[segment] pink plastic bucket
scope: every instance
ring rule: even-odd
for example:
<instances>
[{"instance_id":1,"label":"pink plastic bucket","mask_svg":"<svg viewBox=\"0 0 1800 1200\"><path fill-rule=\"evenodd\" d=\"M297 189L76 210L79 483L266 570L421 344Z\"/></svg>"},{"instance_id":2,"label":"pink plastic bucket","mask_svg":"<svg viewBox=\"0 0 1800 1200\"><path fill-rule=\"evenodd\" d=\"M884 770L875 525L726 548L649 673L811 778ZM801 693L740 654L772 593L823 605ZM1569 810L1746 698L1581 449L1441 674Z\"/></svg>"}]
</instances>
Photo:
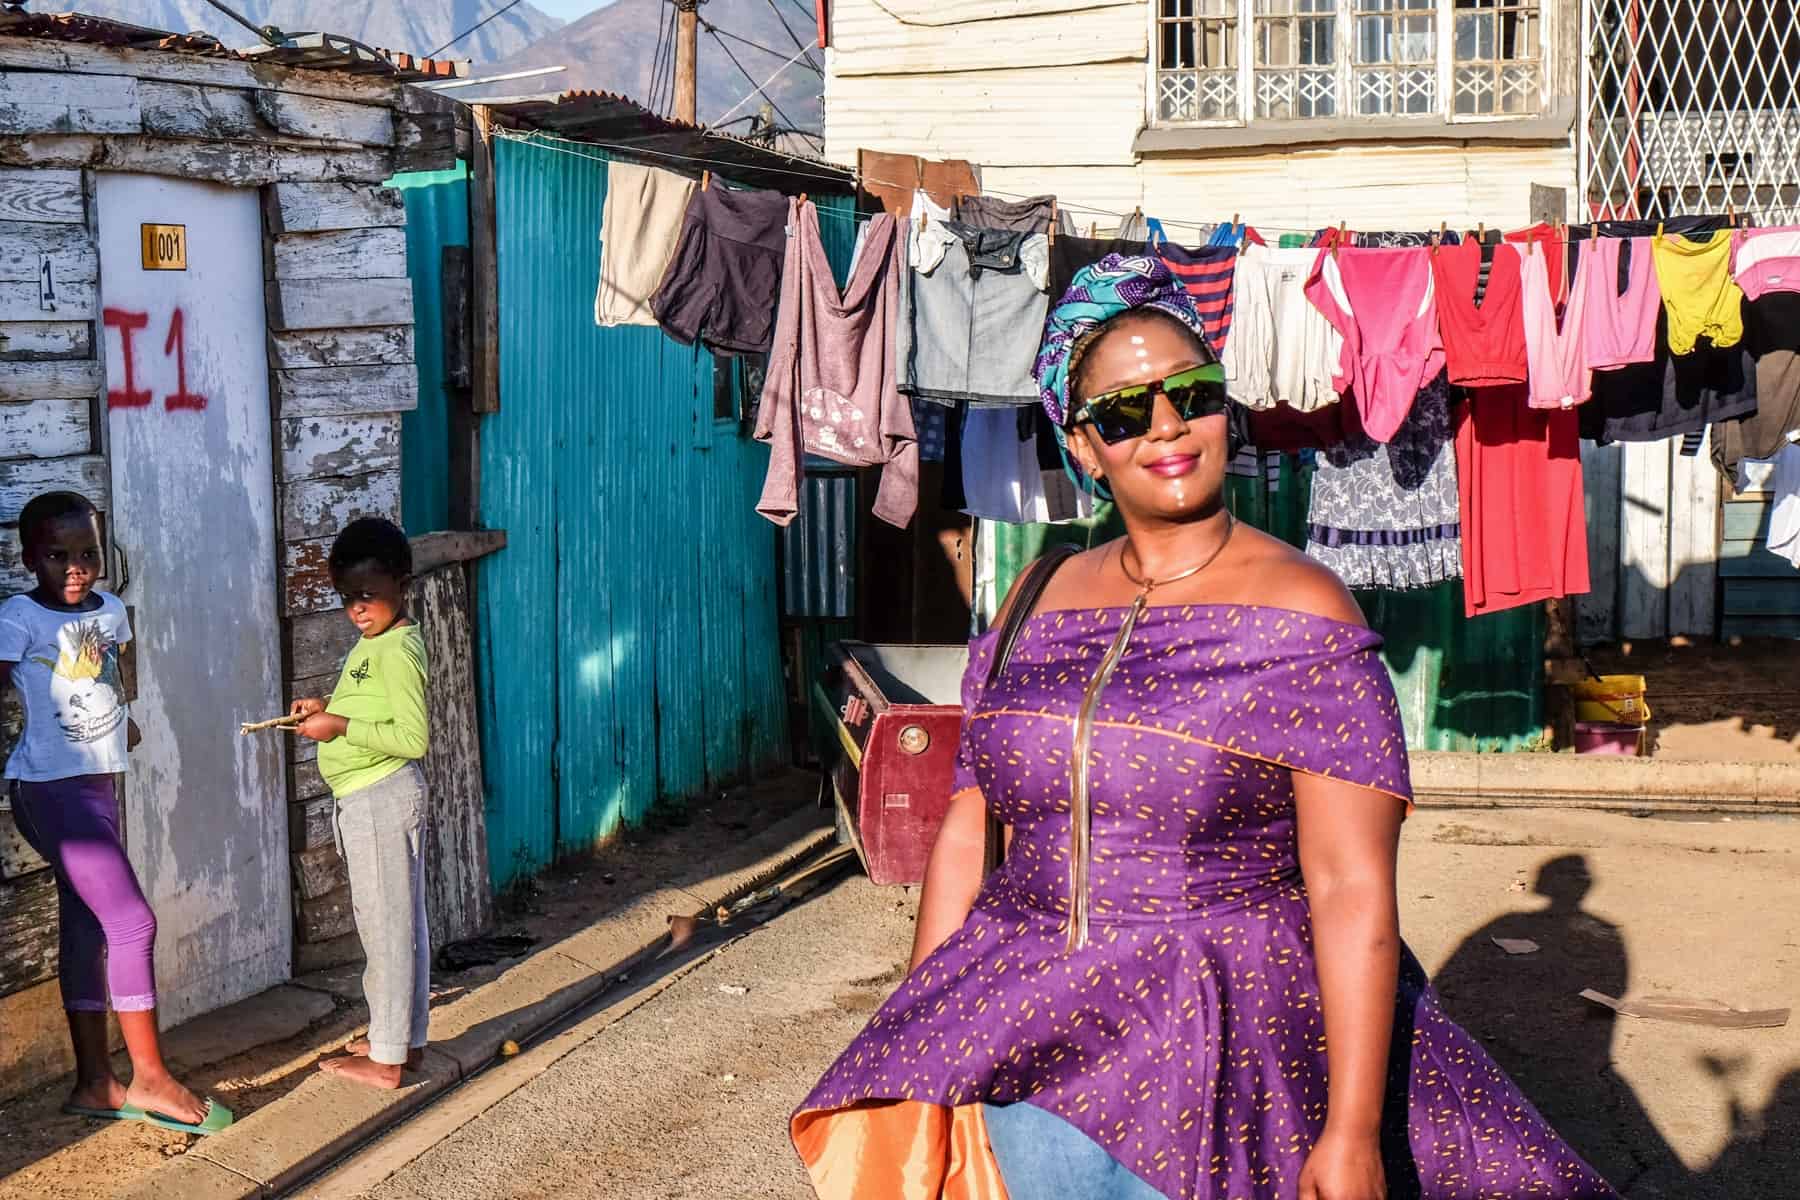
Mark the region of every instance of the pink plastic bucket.
<instances>
[{"instance_id":1,"label":"pink plastic bucket","mask_svg":"<svg viewBox=\"0 0 1800 1200\"><path fill-rule=\"evenodd\" d=\"M1635 724L1576 722L1573 743L1577 753L1637 756L1641 754L1643 727Z\"/></svg>"}]
</instances>

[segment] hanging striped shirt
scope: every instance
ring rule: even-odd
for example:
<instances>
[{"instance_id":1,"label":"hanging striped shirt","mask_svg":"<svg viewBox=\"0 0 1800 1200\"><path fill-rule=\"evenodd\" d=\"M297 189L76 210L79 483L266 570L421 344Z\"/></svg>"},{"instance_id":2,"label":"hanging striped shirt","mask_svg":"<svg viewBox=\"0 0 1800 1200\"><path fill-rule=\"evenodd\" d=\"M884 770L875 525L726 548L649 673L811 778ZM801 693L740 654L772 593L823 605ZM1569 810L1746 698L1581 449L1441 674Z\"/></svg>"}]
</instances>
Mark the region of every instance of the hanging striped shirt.
<instances>
[{"instance_id":1,"label":"hanging striped shirt","mask_svg":"<svg viewBox=\"0 0 1800 1200\"><path fill-rule=\"evenodd\" d=\"M1232 317L1232 292L1237 252L1235 246L1188 249L1166 241L1156 246L1156 253L1182 283L1194 300L1215 353L1222 353L1230 328Z\"/></svg>"}]
</instances>

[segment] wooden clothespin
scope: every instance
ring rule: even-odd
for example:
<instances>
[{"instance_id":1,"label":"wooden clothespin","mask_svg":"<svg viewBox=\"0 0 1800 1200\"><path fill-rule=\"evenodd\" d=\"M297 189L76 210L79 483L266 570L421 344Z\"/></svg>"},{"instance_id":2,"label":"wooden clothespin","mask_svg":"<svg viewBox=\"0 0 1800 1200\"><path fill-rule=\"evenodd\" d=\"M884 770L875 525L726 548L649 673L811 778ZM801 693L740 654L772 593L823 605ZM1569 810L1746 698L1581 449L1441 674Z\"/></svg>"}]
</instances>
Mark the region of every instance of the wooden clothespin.
<instances>
[{"instance_id":1,"label":"wooden clothespin","mask_svg":"<svg viewBox=\"0 0 1800 1200\"><path fill-rule=\"evenodd\" d=\"M1485 222L1478 222L1477 239L1478 243L1485 243Z\"/></svg>"},{"instance_id":2,"label":"wooden clothespin","mask_svg":"<svg viewBox=\"0 0 1800 1200\"><path fill-rule=\"evenodd\" d=\"M1664 226L1663 222L1659 220L1655 234L1655 238L1660 241L1664 236Z\"/></svg>"},{"instance_id":3,"label":"wooden clothespin","mask_svg":"<svg viewBox=\"0 0 1800 1200\"><path fill-rule=\"evenodd\" d=\"M1338 256L1339 249L1344 243L1347 237L1347 222L1341 221L1337 231L1336 237L1332 239L1331 254L1334 259Z\"/></svg>"},{"instance_id":4,"label":"wooden clothespin","mask_svg":"<svg viewBox=\"0 0 1800 1200\"><path fill-rule=\"evenodd\" d=\"M798 202L801 207L804 207L808 201L808 193L801 193L798 198Z\"/></svg>"},{"instance_id":5,"label":"wooden clothespin","mask_svg":"<svg viewBox=\"0 0 1800 1200\"><path fill-rule=\"evenodd\" d=\"M1097 238L1097 222L1091 220L1088 235L1090 240Z\"/></svg>"},{"instance_id":6,"label":"wooden clothespin","mask_svg":"<svg viewBox=\"0 0 1800 1200\"><path fill-rule=\"evenodd\" d=\"M1432 246L1432 253L1435 255L1439 247L1443 244L1447 231L1447 222L1441 221L1439 230L1434 236Z\"/></svg>"},{"instance_id":7,"label":"wooden clothespin","mask_svg":"<svg viewBox=\"0 0 1800 1200\"><path fill-rule=\"evenodd\" d=\"M1732 202L1728 201L1727 205L1728 219L1728 223L1730 227L1735 228L1736 222L1735 206Z\"/></svg>"},{"instance_id":8,"label":"wooden clothespin","mask_svg":"<svg viewBox=\"0 0 1800 1200\"><path fill-rule=\"evenodd\" d=\"M701 185L702 192L709 190L712 174L710 170L703 170Z\"/></svg>"},{"instance_id":9,"label":"wooden clothespin","mask_svg":"<svg viewBox=\"0 0 1800 1200\"><path fill-rule=\"evenodd\" d=\"M1059 203L1053 199L1048 234L1047 244L1053 248L1059 219Z\"/></svg>"},{"instance_id":10,"label":"wooden clothespin","mask_svg":"<svg viewBox=\"0 0 1800 1200\"><path fill-rule=\"evenodd\" d=\"M1136 219L1141 219L1143 216L1143 210L1140 204L1134 207L1133 218Z\"/></svg>"}]
</instances>

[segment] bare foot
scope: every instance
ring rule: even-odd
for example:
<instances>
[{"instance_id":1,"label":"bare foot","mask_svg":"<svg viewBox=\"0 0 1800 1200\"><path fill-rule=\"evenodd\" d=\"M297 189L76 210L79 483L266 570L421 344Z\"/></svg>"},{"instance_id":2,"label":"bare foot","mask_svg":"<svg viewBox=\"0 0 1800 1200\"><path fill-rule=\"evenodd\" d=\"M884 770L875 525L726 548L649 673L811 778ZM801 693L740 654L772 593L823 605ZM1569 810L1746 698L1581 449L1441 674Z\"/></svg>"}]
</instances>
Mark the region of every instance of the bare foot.
<instances>
[{"instance_id":1,"label":"bare foot","mask_svg":"<svg viewBox=\"0 0 1800 1200\"><path fill-rule=\"evenodd\" d=\"M371 1049L370 1043L366 1037L353 1039L342 1048L346 1054L356 1056L369 1056ZM421 1068L423 1064L423 1048L413 1048L409 1050L405 1068L415 1071Z\"/></svg>"},{"instance_id":2,"label":"bare foot","mask_svg":"<svg viewBox=\"0 0 1800 1200\"><path fill-rule=\"evenodd\" d=\"M135 1076L126 1092L126 1100L144 1110L185 1123L196 1124L204 1120L207 1113L206 1104L192 1092L166 1073L158 1077L146 1077L141 1072Z\"/></svg>"},{"instance_id":3,"label":"bare foot","mask_svg":"<svg viewBox=\"0 0 1800 1200\"><path fill-rule=\"evenodd\" d=\"M71 1107L101 1110L116 1110L126 1102L127 1088L116 1077L109 1075L101 1079L80 1083L72 1091L67 1102Z\"/></svg>"},{"instance_id":4,"label":"bare foot","mask_svg":"<svg viewBox=\"0 0 1800 1200\"><path fill-rule=\"evenodd\" d=\"M396 1090L401 1086L403 1070L401 1065L378 1064L361 1054L324 1060L320 1063L321 1069L369 1086L385 1090Z\"/></svg>"}]
</instances>

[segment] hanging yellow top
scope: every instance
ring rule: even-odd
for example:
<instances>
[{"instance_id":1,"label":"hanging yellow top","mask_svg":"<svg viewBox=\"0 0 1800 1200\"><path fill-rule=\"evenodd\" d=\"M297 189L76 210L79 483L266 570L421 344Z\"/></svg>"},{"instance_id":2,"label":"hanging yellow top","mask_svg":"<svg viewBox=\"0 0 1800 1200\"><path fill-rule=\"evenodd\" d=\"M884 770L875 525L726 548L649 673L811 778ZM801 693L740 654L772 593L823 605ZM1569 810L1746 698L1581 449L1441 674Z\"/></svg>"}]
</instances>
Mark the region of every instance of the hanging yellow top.
<instances>
[{"instance_id":1,"label":"hanging yellow top","mask_svg":"<svg viewBox=\"0 0 1800 1200\"><path fill-rule=\"evenodd\" d=\"M1743 335L1741 308L1743 293L1731 274L1729 232L1717 232L1705 243L1674 234L1656 237L1653 242L1653 259L1666 310L1670 350L1677 355L1692 353L1700 336L1708 336L1716 349L1739 344Z\"/></svg>"}]
</instances>

